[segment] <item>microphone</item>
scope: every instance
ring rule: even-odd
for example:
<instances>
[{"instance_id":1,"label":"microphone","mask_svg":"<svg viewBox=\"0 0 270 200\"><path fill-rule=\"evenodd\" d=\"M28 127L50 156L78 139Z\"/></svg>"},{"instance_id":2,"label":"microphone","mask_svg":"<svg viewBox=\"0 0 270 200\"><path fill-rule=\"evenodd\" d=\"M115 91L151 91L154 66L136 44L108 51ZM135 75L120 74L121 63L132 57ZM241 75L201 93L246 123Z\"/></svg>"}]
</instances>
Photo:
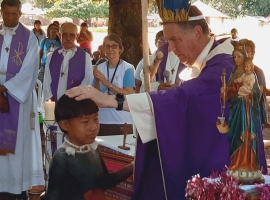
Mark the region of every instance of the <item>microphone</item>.
<instances>
[{"instance_id":1,"label":"microphone","mask_svg":"<svg viewBox=\"0 0 270 200\"><path fill-rule=\"evenodd\" d=\"M163 75L166 81L166 83L170 83L169 76L170 78L170 72L167 70L166 69L163 73Z\"/></svg>"}]
</instances>

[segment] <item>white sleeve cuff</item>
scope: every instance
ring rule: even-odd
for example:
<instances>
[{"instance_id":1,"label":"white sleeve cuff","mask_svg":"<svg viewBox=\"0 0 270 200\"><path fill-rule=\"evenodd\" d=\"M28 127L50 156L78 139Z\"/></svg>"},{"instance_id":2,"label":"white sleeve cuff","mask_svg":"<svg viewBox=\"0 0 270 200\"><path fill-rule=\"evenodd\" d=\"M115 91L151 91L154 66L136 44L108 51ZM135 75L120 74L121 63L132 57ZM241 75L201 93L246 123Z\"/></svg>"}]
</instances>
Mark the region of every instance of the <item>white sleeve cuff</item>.
<instances>
[{"instance_id":1,"label":"white sleeve cuff","mask_svg":"<svg viewBox=\"0 0 270 200\"><path fill-rule=\"evenodd\" d=\"M158 91L158 88L160 84L159 82L153 82L152 81L150 90L153 91Z\"/></svg>"},{"instance_id":2,"label":"white sleeve cuff","mask_svg":"<svg viewBox=\"0 0 270 200\"><path fill-rule=\"evenodd\" d=\"M149 103L148 97L146 93L141 93L137 94L133 94L129 95L126 96L129 109L133 119L133 121L137 129L143 143L146 143L157 138L156 129L154 118Z\"/></svg>"}]
</instances>

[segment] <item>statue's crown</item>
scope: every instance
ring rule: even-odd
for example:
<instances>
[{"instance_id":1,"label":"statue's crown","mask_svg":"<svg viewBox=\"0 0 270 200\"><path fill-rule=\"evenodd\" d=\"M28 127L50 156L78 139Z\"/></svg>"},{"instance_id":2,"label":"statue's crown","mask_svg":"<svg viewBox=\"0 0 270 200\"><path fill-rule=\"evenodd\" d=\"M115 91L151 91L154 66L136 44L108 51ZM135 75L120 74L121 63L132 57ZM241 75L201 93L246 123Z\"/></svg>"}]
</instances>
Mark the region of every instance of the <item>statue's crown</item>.
<instances>
[{"instance_id":1,"label":"statue's crown","mask_svg":"<svg viewBox=\"0 0 270 200\"><path fill-rule=\"evenodd\" d=\"M248 57L246 49L246 44L248 40L246 39L242 39L238 41L231 41L231 42L234 47L234 51L239 51L246 55Z\"/></svg>"}]
</instances>

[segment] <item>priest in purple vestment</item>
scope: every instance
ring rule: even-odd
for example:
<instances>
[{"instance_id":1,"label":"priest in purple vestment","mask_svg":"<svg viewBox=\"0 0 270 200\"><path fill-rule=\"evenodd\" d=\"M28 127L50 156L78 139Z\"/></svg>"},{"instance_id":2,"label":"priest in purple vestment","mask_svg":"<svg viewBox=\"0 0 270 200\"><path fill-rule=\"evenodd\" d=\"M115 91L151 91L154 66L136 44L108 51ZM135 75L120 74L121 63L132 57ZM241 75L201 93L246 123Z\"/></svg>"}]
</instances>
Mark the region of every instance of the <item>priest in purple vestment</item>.
<instances>
[{"instance_id":1,"label":"priest in purple vestment","mask_svg":"<svg viewBox=\"0 0 270 200\"><path fill-rule=\"evenodd\" d=\"M92 85L94 79L93 72L90 55L83 50L75 44L77 33L77 26L74 24L69 22L62 25L60 30L61 38L61 43L62 45L51 53L48 54L45 69L42 98L42 107L44 107L46 101L51 98L53 101L57 102L60 97L64 94L66 90L76 86L83 85ZM52 139L49 141L47 143L46 149L50 156L46 156L46 169L48 170L50 159L58 147L62 144L63 140L63 136L59 134L60 130L57 124L54 127L50 126L50 130L52 131L57 129L59 131L56 138L56 141ZM45 133L48 133L47 127L44 126ZM50 134L51 138L55 138L52 133Z\"/></svg>"},{"instance_id":2,"label":"priest in purple vestment","mask_svg":"<svg viewBox=\"0 0 270 200\"><path fill-rule=\"evenodd\" d=\"M0 27L0 200L19 199L27 200L26 192L29 188L35 185L43 185L45 181L42 165L41 147L37 108L37 98L35 88L37 77L39 63L38 44L36 37L29 29L19 22L21 14L21 2L18 0L3 0L1 3L1 15L3 19L3 23Z\"/></svg>"},{"instance_id":3,"label":"priest in purple vestment","mask_svg":"<svg viewBox=\"0 0 270 200\"><path fill-rule=\"evenodd\" d=\"M64 94L66 90L79 85L91 85L93 82L93 71L90 56L81 48L76 46L75 42L77 34L77 28L75 24L71 23L66 23L62 25L60 30L62 46L58 48L47 56L47 60L45 68L43 98L43 102L51 98L56 101Z\"/></svg>"},{"instance_id":4,"label":"priest in purple vestment","mask_svg":"<svg viewBox=\"0 0 270 200\"><path fill-rule=\"evenodd\" d=\"M221 171L229 162L229 146L227 136L219 133L216 127L217 117L221 115L220 110L220 93L222 69L227 69L227 81L234 66L231 54L232 50L230 39L220 44L210 37L208 25L201 12L196 6L191 6L189 1L171 0L158 1L159 10L163 23L164 38L169 41L169 51L173 51L187 67L196 67L200 72L197 77L185 82L180 86L170 90L128 95L124 97L120 94L115 97L102 94L90 86L78 87L67 91L66 94L79 100L87 98L91 99L100 107L110 107L130 111L139 134L137 141L136 154L135 158L134 200L164 200L162 199L173 200L185 199L185 193L186 181L196 174L204 177L210 175L212 171ZM265 162L265 156L261 155L260 160ZM228 117L228 110L225 110L225 117Z\"/></svg>"}]
</instances>

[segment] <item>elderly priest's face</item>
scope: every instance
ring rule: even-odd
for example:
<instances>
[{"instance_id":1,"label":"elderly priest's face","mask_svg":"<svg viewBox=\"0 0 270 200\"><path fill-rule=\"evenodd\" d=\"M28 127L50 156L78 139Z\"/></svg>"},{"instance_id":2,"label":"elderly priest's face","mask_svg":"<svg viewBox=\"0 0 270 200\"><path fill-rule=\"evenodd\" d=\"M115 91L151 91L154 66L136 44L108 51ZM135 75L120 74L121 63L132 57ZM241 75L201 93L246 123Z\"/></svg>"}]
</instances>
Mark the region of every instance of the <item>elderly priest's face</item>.
<instances>
[{"instance_id":1,"label":"elderly priest's face","mask_svg":"<svg viewBox=\"0 0 270 200\"><path fill-rule=\"evenodd\" d=\"M168 40L169 44L169 51L173 51L178 58L180 59L182 63L192 66L192 65L195 61L200 53L201 52L200 47L198 48L200 42L200 38L202 33L199 27L195 27L194 29L185 30L178 25L180 24L174 23L166 23L163 25L163 29L165 40Z\"/></svg>"},{"instance_id":2,"label":"elderly priest's face","mask_svg":"<svg viewBox=\"0 0 270 200\"><path fill-rule=\"evenodd\" d=\"M73 49L71 48L75 47L75 42L77 34L77 28L74 24L68 23L63 25L62 24L61 33L61 40L62 44L65 49Z\"/></svg>"}]
</instances>

